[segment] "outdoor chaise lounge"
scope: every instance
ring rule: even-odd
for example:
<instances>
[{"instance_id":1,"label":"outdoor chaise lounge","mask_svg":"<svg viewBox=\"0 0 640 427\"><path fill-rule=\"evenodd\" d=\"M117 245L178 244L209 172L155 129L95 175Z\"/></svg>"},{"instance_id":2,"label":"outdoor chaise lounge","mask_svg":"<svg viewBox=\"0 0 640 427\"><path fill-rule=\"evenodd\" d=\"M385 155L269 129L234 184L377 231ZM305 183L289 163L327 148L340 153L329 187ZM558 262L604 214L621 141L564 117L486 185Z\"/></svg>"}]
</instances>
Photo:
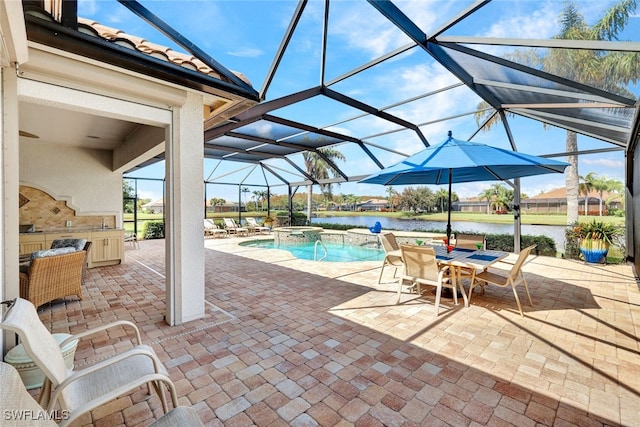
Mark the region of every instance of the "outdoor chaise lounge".
<instances>
[{"instance_id":1,"label":"outdoor chaise lounge","mask_svg":"<svg viewBox=\"0 0 640 427\"><path fill-rule=\"evenodd\" d=\"M245 217L246 221L249 228L254 230L254 232L257 232L261 233L265 232L268 234L270 231L270 227L262 226L259 225L254 217Z\"/></svg>"},{"instance_id":2,"label":"outdoor chaise lounge","mask_svg":"<svg viewBox=\"0 0 640 427\"><path fill-rule=\"evenodd\" d=\"M169 412L163 386L168 388L174 408L178 406L176 390L164 367L151 347L139 344L141 340L139 330L133 323L121 320L74 335L59 344L41 321L33 304L21 297L7 303L10 308L0 324L0 328L16 333L19 337L26 353L44 375L45 379L40 391L38 403L48 412L59 408L70 416L59 425L66 426L84 414L119 397L130 393L142 386L154 387L160 398L164 412ZM73 340L78 340L103 332L116 327L133 329L138 345L79 370L71 370L67 368L61 348Z\"/></svg>"},{"instance_id":3,"label":"outdoor chaise lounge","mask_svg":"<svg viewBox=\"0 0 640 427\"><path fill-rule=\"evenodd\" d=\"M228 235L228 231L224 229L220 229L211 219L204 219L204 234L205 238L208 237L225 237Z\"/></svg>"},{"instance_id":4,"label":"outdoor chaise lounge","mask_svg":"<svg viewBox=\"0 0 640 427\"><path fill-rule=\"evenodd\" d=\"M224 218L224 221L226 229L229 233L229 234L244 235L248 235L248 231L249 231L247 228L241 227L237 224L236 223L234 219L230 218Z\"/></svg>"}]
</instances>

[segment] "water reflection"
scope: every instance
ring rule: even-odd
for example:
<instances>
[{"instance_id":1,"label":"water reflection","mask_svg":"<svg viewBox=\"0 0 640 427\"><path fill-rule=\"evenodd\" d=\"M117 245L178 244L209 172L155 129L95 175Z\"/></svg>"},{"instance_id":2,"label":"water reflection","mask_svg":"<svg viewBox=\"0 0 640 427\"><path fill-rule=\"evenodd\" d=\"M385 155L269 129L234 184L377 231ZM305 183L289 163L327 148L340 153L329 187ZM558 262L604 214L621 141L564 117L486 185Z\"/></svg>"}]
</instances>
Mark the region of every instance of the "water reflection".
<instances>
[{"instance_id":1,"label":"water reflection","mask_svg":"<svg viewBox=\"0 0 640 427\"><path fill-rule=\"evenodd\" d=\"M367 228L379 221L382 225L383 229L409 230L440 231L444 232L446 228L446 222L415 219L411 219L370 216L351 216L347 217L330 217L312 218L312 223L323 223L346 224ZM466 232L486 234L513 234L513 224L504 224L484 223L461 221L452 221L452 228L453 232ZM564 234L566 226L560 225L531 225L523 224L521 229L523 235L543 235L552 238L555 242L557 251L564 251L565 238Z\"/></svg>"}]
</instances>

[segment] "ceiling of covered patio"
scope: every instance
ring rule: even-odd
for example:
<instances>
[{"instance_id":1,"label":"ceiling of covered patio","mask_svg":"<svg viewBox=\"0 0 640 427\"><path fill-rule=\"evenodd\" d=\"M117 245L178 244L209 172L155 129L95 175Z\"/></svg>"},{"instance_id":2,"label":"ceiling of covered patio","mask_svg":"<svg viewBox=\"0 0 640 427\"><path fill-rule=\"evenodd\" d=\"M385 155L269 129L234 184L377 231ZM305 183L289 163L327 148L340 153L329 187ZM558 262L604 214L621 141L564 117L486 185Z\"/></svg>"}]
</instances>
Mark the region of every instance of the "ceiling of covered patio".
<instances>
[{"instance_id":1,"label":"ceiling of covered patio","mask_svg":"<svg viewBox=\"0 0 640 427\"><path fill-rule=\"evenodd\" d=\"M637 113L637 86L623 94L607 91L607 81L589 85L576 82L568 70L556 69L552 75L531 60L562 51L640 52L640 41L601 41L522 38L520 28L503 26L498 30L478 32L487 16L506 14L510 3L485 1L423 2L418 9L414 3L386 1L350 2L289 2L287 24L265 21L264 44L272 47L270 67L256 71L250 79L262 102L252 108L213 125L205 125L204 154L210 169L205 171L205 182L262 186L287 186L357 181L432 144L445 140L447 130L453 130L454 136L518 151L518 141L533 131L540 134L540 143L527 153L550 157L565 157L565 129L586 137L588 141L575 153L583 156L625 150L632 140ZM343 152L346 162L328 160L336 176L319 181L307 174L302 153L319 151L324 146ZM122 2L128 10L157 28L161 5L153 2ZM200 30L167 20L177 33L157 34L175 43L175 34L192 40ZM159 155L127 173L131 176L142 176L144 167L162 160ZM498 114L502 123L489 133L481 129ZM193 44L186 52L198 57L208 53ZM151 15L136 13L137 6L145 3ZM346 32L356 33L350 35L351 44L344 41ZM540 2L538 14L547 6ZM308 38L309 31L315 31L316 37ZM554 134L544 129L562 130Z\"/></svg>"}]
</instances>

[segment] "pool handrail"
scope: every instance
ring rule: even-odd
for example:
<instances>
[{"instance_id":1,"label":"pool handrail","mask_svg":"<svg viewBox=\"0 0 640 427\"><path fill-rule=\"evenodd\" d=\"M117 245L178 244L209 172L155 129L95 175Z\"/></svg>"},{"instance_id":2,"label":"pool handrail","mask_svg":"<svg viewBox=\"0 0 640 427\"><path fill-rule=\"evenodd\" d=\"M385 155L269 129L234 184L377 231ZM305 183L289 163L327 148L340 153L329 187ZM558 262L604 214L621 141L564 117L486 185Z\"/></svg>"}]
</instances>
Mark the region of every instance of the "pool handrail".
<instances>
[{"instance_id":1,"label":"pool handrail","mask_svg":"<svg viewBox=\"0 0 640 427\"><path fill-rule=\"evenodd\" d=\"M321 261L325 259L328 255L328 251L322 240L319 239L315 241L314 247L314 261ZM317 250L318 244L320 244L324 250L325 252L324 256L323 256L319 259L317 259Z\"/></svg>"}]
</instances>

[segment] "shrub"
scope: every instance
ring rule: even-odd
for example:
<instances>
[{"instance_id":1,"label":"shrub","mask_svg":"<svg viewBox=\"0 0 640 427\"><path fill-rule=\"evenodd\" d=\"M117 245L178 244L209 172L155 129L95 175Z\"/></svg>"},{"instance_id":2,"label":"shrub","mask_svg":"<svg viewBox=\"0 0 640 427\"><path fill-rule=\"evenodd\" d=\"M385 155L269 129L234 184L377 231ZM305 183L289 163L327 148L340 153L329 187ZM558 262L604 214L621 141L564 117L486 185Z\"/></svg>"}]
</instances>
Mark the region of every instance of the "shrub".
<instances>
[{"instance_id":1,"label":"shrub","mask_svg":"<svg viewBox=\"0 0 640 427\"><path fill-rule=\"evenodd\" d=\"M144 226L143 234L145 239L159 239L164 238L164 222L160 221L147 221Z\"/></svg>"},{"instance_id":2,"label":"shrub","mask_svg":"<svg viewBox=\"0 0 640 427\"><path fill-rule=\"evenodd\" d=\"M537 236L527 235L521 235L521 248L525 248L534 244L538 245L534 251L537 255L541 255L555 257L557 251L555 241L550 237L542 235ZM514 236L510 234L486 234L487 249L492 250L496 250L510 252L514 252Z\"/></svg>"}]
</instances>

